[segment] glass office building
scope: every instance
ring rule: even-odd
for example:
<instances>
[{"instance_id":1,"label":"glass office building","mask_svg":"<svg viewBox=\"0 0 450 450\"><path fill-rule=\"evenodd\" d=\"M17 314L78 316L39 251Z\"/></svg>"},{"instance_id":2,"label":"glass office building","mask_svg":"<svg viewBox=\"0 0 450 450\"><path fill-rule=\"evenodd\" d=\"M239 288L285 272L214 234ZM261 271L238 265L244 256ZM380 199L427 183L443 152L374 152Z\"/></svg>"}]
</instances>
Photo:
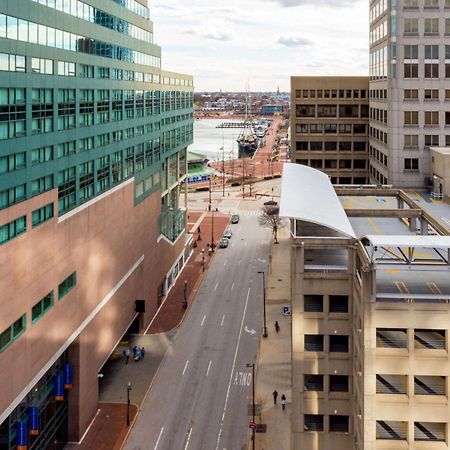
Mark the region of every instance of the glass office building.
<instances>
[{"instance_id":1,"label":"glass office building","mask_svg":"<svg viewBox=\"0 0 450 450\"><path fill-rule=\"evenodd\" d=\"M146 0L5 0L0 3L0 260L0 286L4 295L0 300L0 367L8 367L18 351L25 356L0 375L0 449L16 447L16 420L31 391L43 381L37 374L50 373L62 357L74 364L74 385L85 369L93 378L117 341L136 318L135 297L146 299L146 308L139 312L140 328L146 326L167 290L167 280L183 266L187 254L185 234L186 218L185 197L180 194L186 174L187 148L193 138L193 79L189 76L161 70L161 48L153 42L153 25ZM58 405L58 417L67 423L68 411L76 407L77 424L58 424L59 435L76 441L85 430L95 408L92 398L80 381L77 406L71 406L70 399ZM83 334L101 332L101 317L109 310L120 311L120 318L110 326L111 335L98 351L98 358L84 368L80 355L70 350L74 342L80 349ZM48 346L36 356L35 349L49 331L52 337ZM50 448L38 437L28 443L31 448ZM48 409L42 408L40 414L48 414L42 422L49 423ZM14 377L16 370L22 375L12 384L8 380Z\"/></svg>"}]
</instances>

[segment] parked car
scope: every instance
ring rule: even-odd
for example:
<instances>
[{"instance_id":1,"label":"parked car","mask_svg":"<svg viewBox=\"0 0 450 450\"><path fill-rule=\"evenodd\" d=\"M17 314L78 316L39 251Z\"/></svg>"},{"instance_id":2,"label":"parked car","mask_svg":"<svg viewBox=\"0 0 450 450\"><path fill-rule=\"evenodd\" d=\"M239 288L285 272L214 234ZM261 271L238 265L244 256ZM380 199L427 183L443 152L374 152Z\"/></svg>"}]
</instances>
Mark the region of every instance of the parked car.
<instances>
[{"instance_id":1,"label":"parked car","mask_svg":"<svg viewBox=\"0 0 450 450\"><path fill-rule=\"evenodd\" d=\"M271 200L264 202L264 205L267 206L276 206L278 203L277 202L273 200Z\"/></svg>"},{"instance_id":2,"label":"parked car","mask_svg":"<svg viewBox=\"0 0 450 450\"><path fill-rule=\"evenodd\" d=\"M225 238L230 239L232 236L232 231L230 229L226 229L223 234L223 238Z\"/></svg>"},{"instance_id":3,"label":"parked car","mask_svg":"<svg viewBox=\"0 0 450 450\"><path fill-rule=\"evenodd\" d=\"M219 247L222 248L227 248L229 243L229 240L227 238L223 238L220 240Z\"/></svg>"},{"instance_id":4,"label":"parked car","mask_svg":"<svg viewBox=\"0 0 450 450\"><path fill-rule=\"evenodd\" d=\"M237 224L239 221L239 215L237 214L233 214L231 217L231 223L233 224Z\"/></svg>"}]
</instances>

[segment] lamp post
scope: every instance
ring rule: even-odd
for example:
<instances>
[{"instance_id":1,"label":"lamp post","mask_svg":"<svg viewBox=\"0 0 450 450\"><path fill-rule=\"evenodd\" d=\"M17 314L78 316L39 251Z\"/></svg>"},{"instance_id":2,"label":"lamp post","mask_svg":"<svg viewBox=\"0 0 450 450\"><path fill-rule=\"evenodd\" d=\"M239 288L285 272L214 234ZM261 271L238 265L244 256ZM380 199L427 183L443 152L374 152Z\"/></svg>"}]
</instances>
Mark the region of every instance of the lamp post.
<instances>
[{"instance_id":1,"label":"lamp post","mask_svg":"<svg viewBox=\"0 0 450 450\"><path fill-rule=\"evenodd\" d=\"M184 306L186 309L187 305L187 291L188 283L186 279L184 282Z\"/></svg>"},{"instance_id":2,"label":"lamp post","mask_svg":"<svg viewBox=\"0 0 450 450\"><path fill-rule=\"evenodd\" d=\"M202 270L204 273L205 269L205 250L206 249L202 248Z\"/></svg>"},{"instance_id":3,"label":"lamp post","mask_svg":"<svg viewBox=\"0 0 450 450\"><path fill-rule=\"evenodd\" d=\"M214 236L214 210L212 210L212 214L211 231L211 247L213 253L215 251Z\"/></svg>"},{"instance_id":4,"label":"lamp post","mask_svg":"<svg viewBox=\"0 0 450 450\"><path fill-rule=\"evenodd\" d=\"M247 369L248 368L252 368L252 422L255 423L255 375L255 364L249 364L250 363L246 364ZM256 429L252 428L252 449L255 450L255 430Z\"/></svg>"},{"instance_id":5,"label":"lamp post","mask_svg":"<svg viewBox=\"0 0 450 450\"><path fill-rule=\"evenodd\" d=\"M263 329L262 336L264 337L268 337L268 332L266 320L266 291L265 276L265 272L263 271L258 271L258 274L262 274L263 278L262 277L263 283Z\"/></svg>"},{"instance_id":6,"label":"lamp post","mask_svg":"<svg viewBox=\"0 0 450 450\"><path fill-rule=\"evenodd\" d=\"M132 389L132 385L130 381L127 384L127 421L126 423L128 428L130 425L130 393Z\"/></svg>"}]
</instances>

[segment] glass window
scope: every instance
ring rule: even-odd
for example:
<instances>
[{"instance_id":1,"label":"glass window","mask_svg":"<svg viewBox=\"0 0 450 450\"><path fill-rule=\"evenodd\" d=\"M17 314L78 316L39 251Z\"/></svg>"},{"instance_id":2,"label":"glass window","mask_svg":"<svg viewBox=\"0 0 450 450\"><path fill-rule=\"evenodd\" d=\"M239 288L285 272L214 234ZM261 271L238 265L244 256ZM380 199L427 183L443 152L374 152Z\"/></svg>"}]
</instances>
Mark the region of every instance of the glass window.
<instances>
[{"instance_id":1,"label":"glass window","mask_svg":"<svg viewBox=\"0 0 450 450\"><path fill-rule=\"evenodd\" d=\"M59 284L58 289L58 299L60 300L73 289L76 285L76 272L73 272L70 276L66 278L63 282Z\"/></svg>"}]
</instances>

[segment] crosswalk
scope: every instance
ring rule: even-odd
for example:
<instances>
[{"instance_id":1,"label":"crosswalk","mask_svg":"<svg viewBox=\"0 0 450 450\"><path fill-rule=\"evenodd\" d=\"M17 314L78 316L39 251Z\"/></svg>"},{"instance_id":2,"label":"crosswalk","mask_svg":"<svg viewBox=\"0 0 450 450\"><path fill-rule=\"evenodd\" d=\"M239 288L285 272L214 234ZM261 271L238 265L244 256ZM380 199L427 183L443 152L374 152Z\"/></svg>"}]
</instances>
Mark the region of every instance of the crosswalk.
<instances>
[{"instance_id":1,"label":"crosswalk","mask_svg":"<svg viewBox=\"0 0 450 450\"><path fill-rule=\"evenodd\" d=\"M222 208L219 207L219 212L226 214L237 214L241 216L257 216L261 215L261 211L259 210L237 210Z\"/></svg>"}]
</instances>

